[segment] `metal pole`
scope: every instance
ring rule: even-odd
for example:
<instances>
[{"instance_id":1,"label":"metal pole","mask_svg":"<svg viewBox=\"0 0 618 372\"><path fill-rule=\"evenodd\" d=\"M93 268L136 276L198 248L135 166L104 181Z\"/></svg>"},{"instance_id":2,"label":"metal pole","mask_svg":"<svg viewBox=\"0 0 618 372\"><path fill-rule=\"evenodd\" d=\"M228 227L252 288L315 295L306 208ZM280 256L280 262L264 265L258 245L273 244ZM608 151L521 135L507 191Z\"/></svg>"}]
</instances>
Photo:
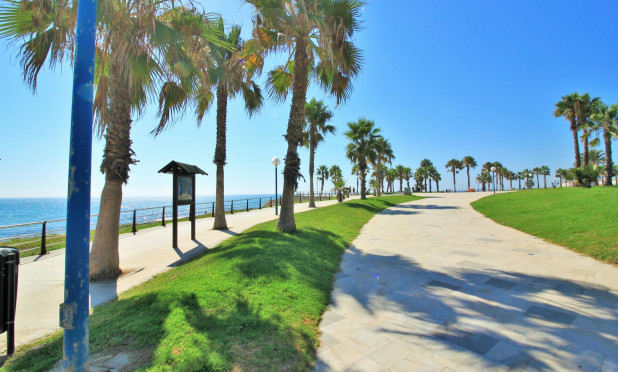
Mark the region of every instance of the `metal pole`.
<instances>
[{"instance_id":1,"label":"metal pole","mask_svg":"<svg viewBox=\"0 0 618 372\"><path fill-rule=\"evenodd\" d=\"M162 226L165 226L165 206L163 206L162 215Z\"/></svg>"},{"instance_id":2,"label":"metal pole","mask_svg":"<svg viewBox=\"0 0 618 372\"><path fill-rule=\"evenodd\" d=\"M136 224L137 226L136 219L136 211L134 208L133 214L132 231L133 234L135 235L137 231L137 229Z\"/></svg>"},{"instance_id":3,"label":"metal pole","mask_svg":"<svg viewBox=\"0 0 618 372\"><path fill-rule=\"evenodd\" d=\"M211 208L212 217L215 217L215 204L216 203L212 202L212 210Z\"/></svg>"},{"instance_id":4,"label":"metal pole","mask_svg":"<svg viewBox=\"0 0 618 372\"><path fill-rule=\"evenodd\" d=\"M231 200L231 214L234 214L234 211L233 200Z\"/></svg>"},{"instance_id":5,"label":"metal pole","mask_svg":"<svg viewBox=\"0 0 618 372\"><path fill-rule=\"evenodd\" d=\"M259 201L259 209L262 209L262 204L261 199L262 199L260 196Z\"/></svg>"},{"instance_id":6,"label":"metal pole","mask_svg":"<svg viewBox=\"0 0 618 372\"><path fill-rule=\"evenodd\" d=\"M496 185L495 172L493 172L494 177L493 178L493 193L495 194L496 189Z\"/></svg>"},{"instance_id":7,"label":"metal pole","mask_svg":"<svg viewBox=\"0 0 618 372\"><path fill-rule=\"evenodd\" d=\"M277 181L277 168L275 165L275 204L276 210L275 208L276 213L274 214L278 215L278 198Z\"/></svg>"},{"instance_id":8,"label":"metal pole","mask_svg":"<svg viewBox=\"0 0 618 372\"><path fill-rule=\"evenodd\" d=\"M61 324L64 328L63 359L63 369L71 371L89 371L89 255L91 179L93 91L93 82L97 0L80 1L78 5L76 43L74 68L68 184L66 244L64 302L60 310Z\"/></svg>"},{"instance_id":9,"label":"metal pole","mask_svg":"<svg viewBox=\"0 0 618 372\"><path fill-rule=\"evenodd\" d=\"M246 206L246 211L249 211L249 199L247 199Z\"/></svg>"},{"instance_id":10,"label":"metal pole","mask_svg":"<svg viewBox=\"0 0 618 372\"><path fill-rule=\"evenodd\" d=\"M40 255L43 255L47 254L46 243L46 225L47 221L44 221L42 225L41 244Z\"/></svg>"}]
</instances>

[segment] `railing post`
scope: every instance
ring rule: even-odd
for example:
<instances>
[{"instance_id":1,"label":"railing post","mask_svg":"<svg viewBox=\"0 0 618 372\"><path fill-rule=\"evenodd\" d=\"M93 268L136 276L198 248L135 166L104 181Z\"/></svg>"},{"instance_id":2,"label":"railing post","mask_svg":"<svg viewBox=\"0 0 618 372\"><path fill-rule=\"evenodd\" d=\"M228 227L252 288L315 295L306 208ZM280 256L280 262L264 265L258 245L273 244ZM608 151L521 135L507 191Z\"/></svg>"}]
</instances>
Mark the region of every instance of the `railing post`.
<instances>
[{"instance_id":1,"label":"railing post","mask_svg":"<svg viewBox=\"0 0 618 372\"><path fill-rule=\"evenodd\" d=\"M328 193L329 197L329 200L331 200L331 195L332 194Z\"/></svg>"},{"instance_id":2,"label":"railing post","mask_svg":"<svg viewBox=\"0 0 618 372\"><path fill-rule=\"evenodd\" d=\"M234 214L233 200L231 200L231 214Z\"/></svg>"},{"instance_id":3,"label":"railing post","mask_svg":"<svg viewBox=\"0 0 618 372\"><path fill-rule=\"evenodd\" d=\"M299 196L299 203L302 203L302 193L300 193Z\"/></svg>"},{"instance_id":4,"label":"railing post","mask_svg":"<svg viewBox=\"0 0 618 372\"><path fill-rule=\"evenodd\" d=\"M166 226L165 217L165 206L163 206L162 215L162 226L166 227L164 226Z\"/></svg>"},{"instance_id":5,"label":"railing post","mask_svg":"<svg viewBox=\"0 0 618 372\"><path fill-rule=\"evenodd\" d=\"M136 223L136 211L134 208L133 215L133 223L132 230L133 234L136 234L137 230Z\"/></svg>"},{"instance_id":6,"label":"railing post","mask_svg":"<svg viewBox=\"0 0 618 372\"><path fill-rule=\"evenodd\" d=\"M261 196L259 199L259 209L263 209L262 208Z\"/></svg>"},{"instance_id":7,"label":"railing post","mask_svg":"<svg viewBox=\"0 0 618 372\"><path fill-rule=\"evenodd\" d=\"M249 199L247 199L246 207L246 211L249 211Z\"/></svg>"},{"instance_id":8,"label":"railing post","mask_svg":"<svg viewBox=\"0 0 618 372\"><path fill-rule=\"evenodd\" d=\"M272 197L268 198L270 199L269 202L269 207L272 207L272 203L273 205L272 201Z\"/></svg>"},{"instance_id":9,"label":"railing post","mask_svg":"<svg viewBox=\"0 0 618 372\"><path fill-rule=\"evenodd\" d=\"M215 202L212 202L212 209L211 214L212 212L212 217L215 217Z\"/></svg>"},{"instance_id":10,"label":"railing post","mask_svg":"<svg viewBox=\"0 0 618 372\"><path fill-rule=\"evenodd\" d=\"M322 194L319 195L319 200L322 201Z\"/></svg>"},{"instance_id":11,"label":"railing post","mask_svg":"<svg viewBox=\"0 0 618 372\"><path fill-rule=\"evenodd\" d=\"M47 221L44 221L42 225L41 244L40 255L44 255L48 253L46 247L46 225Z\"/></svg>"}]
</instances>

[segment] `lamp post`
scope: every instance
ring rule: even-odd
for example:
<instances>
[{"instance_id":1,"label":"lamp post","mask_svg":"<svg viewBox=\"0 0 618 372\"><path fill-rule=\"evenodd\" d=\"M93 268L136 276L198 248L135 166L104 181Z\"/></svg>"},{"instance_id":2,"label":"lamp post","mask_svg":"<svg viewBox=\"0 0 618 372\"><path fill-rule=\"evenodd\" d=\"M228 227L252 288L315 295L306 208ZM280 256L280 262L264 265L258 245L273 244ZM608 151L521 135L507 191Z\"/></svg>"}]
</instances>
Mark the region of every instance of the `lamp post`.
<instances>
[{"instance_id":1,"label":"lamp post","mask_svg":"<svg viewBox=\"0 0 618 372\"><path fill-rule=\"evenodd\" d=\"M275 214L278 215L278 199L277 180L277 168L281 161L278 157L274 157L272 160L272 163L275 167Z\"/></svg>"},{"instance_id":2,"label":"lamp post","mask_svg":"<svg viewBox=\"0 0 618 372\"><path fill-rule=\"evenodd\" d=\"M357 173L356 177L357 181L356 194L359 194L359 181L360 177Z\"/></svg>"},{"instance_id":3,"label":"lamp post","mask_svg":"<svg viewBox=\"0 0 618 372\"><path fill-rule=\"evenodd\" d=\"M530 178L534 177L533 176L533 173L529 173L528 176L529 176L528 183L528 187L530 191L532 188L530 184L530 180L529 182Z\"/></svg>"},{"instance_id":4,"label":"lamp post","mask_svg":"<svg viewBox=\"0 0 618 372\"><path fill-rule=\"evenodd\" d=\"M493 184L493 192L495 195L496 187L496 183L495 176L496 168L497 167L493 166L492 165L491 170L493 174L493 180L492 178Z\"/></svg>"}]
</instances>

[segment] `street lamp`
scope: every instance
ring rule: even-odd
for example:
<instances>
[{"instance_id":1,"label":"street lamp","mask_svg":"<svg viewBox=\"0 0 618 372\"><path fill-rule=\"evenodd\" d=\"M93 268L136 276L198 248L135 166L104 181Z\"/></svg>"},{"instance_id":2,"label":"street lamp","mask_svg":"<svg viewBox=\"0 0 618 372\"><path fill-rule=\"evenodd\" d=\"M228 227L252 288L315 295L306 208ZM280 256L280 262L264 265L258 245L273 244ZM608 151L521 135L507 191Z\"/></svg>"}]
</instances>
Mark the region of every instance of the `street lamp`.
<instances>
[{"instance_id":1,"label":"street lamp","mask_svg":"<svg viewBox=\"0 0 618 372\"><path fill-rule=\"evenodd\" d=\"M530 178L534 177L533 176L533 173L529 173L528 176L529 176L528 183L528 187L530 191L532 188L530 182Z\"/></svg>"},{"instance_id":2,"label":"street lamp","mask_svg":"<svg viewBox=\"0 0 618 372\"><path fill-rule=\"evenodd\" d=\"M493 166L492 165L491 170L493 173L493 192L495 195L496 187L496 183L495 176L496 168L497 167Z\"/></svg>"},{"instance_id":3,"label":"street lamp","mask_svg":"<svg viewBox=\"0 0 618 372\"><path fill-rule=\"evenodd\" d=\"M277 168L281 161L278 157L274 157L272 160L272 164L275 166L275 205L276 209L275 210L275 214L278 215L278 199L277 180Z\"/></svg>"}]
</instances>

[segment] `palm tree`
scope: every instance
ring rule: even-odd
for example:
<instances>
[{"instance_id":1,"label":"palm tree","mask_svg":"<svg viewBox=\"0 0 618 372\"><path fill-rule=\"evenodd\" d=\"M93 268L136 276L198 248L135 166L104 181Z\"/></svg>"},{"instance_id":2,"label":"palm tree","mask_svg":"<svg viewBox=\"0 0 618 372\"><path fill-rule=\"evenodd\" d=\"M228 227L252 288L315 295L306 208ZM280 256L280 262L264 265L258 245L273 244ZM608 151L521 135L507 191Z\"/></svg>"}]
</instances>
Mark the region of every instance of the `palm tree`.
<instances>
[{"instance_id":1,"label":"palm tree","mask_svg":"<svg viewBox=\"0 0 618 372\"><path fill-rule=\"evenodd\" d=\"M479 182L482 186L482 190L483 192L487 191L486 185L491 183L492 181L492 177L489 171L483 169L482 171L481 169L481 174L477 175L476 180L478 184Z\"/></svg>"},{"instance_id":2,"label":"palm tree","mask_svg":"<svg viewBox=\"0 0 618 372\"><path fill-rule=\"evenodd\" d=\"M405 167L404 170L404 179L405 179L407 184L407 188L410 189L410 184L409 182L410 178L413 178L413 172L411 168L409 167Z\"/></svg>"},{"instance_id":3,"label":"palm tree","mask_svg":"<svg viewBox=\"0 0 618 372\"><path fill-rule=\"evenodd\" d=\"M387 192L395 193L394 192L394 182L397 178L398 177L398 173L396 169L394 168L390 168L385 171L385 176L388 184L387 188Z\"/></svg>"},{"instance_id":4,"label":"palm tree","mask_svg":"<svg viewBox=\"0 0 618 372\"><path fill-rule=\"evenodd\" d=\"M297 148L302 139L302 128L307 90L310 76L315 78L325 91L335 96L338 104L350 96L352 88L352 79L360 72L362 56L359 49L355 47L351 40L354 34L360 27L359 18L362 11L363 2L355 0L246 0L255 7L254 30L255 49L287 54L287 63L271 71L268 76L267 86L272 97L282 99L292 90L292 101L285 139L288 144L285 160L281 213L276 228L282 232L292 232L296 230L294 215L294 195L300 176L300 159L298 155ZM259 66L263 64L263 59L256 59L255 64Z\"/></svg>"},{"instance_id":5,"label":"palm tree","mask_svg":"<svg viewBox=\"0 0 618 372\"><path fill-rule=\"evenodd\" d=\"M550 175L551 173L550 168L547 166L544 165L540 167L540 174L544 176L544 188L548 188L546 186L546 177Z\"/></svg>"},{"instance_id":6,"label":"palm tree","mask_svg":"<svg viewBox=\"0 0 618 372\"><path fill-rule=\"evenodd\" d=\"M467 171L468 191L470 188L470 171L469 173L470 168L474 168L477 166L477 162L475 160L472 156L465 156L462 161L464 166L465 166Z\"/></svg>"},{"instance_id":7,"label":"palm tree","mask_svg":"<svg viewBox=\"0 0 618 372\"><path fill-rule=\"evenodd\" d=\"M618 104L614 104L609 107L605 103L598 101L596 112L592 117L593 125L591 129L597 132L602 132L605 148L605 169L604 186L612 186L612 177L616 174L613 170L612 148L611 145L612 138L618 137L618 127L616 124L618 117ZM598 138L591 143L595 145L599 142Z\"/></svg>"},{"instance_id":8,"label":"palm tree","mask_svg":"<svg viewBox=\"0 0 618 372\"><path fill-rule=\"evenodd\" d=\"M376 174L379 187L377 191L377 196L381 196L381 185L383 184L383 180L385 172L383 168L383 164L392 164L392 161L395 157L392 150L390 142L382 136L378 136L376 143L376 159L374 165L376 169Z\"/></svg>"},{"instance_id":9,"label":"palm tree","mask_svg":"<svg viewBox=\"0 0 618 372\"><path fill-rule=\"evenodd\" d=\"M323 192L323 189L325 180L329 179L329 171L327 166L326 165L322 165L318 167L317 172L317 178L321 183L321 189L320 193L322 196Z\"/></svg>"},{"instance_id":10,"label":"palm tree","mask_svg":"<svg viewBox=\"0 0 618 372\"><path fill-rule=\"evenodd\" d=\"M590 120L591 116L595 113L595 109L600 99L599 97L591 98L590 94L586 93L579 96L576 102L575 108L575 112L579 129L583 131L582 137L584 148L583 165L589 165L589 152L588 133L591 129L592 123Z\"/></svg>"},{"instance_id":11,"label":"palm tree","mask_svg":"<svg viewBox=\"0 0 618 372\"><path fill-rule=\"evenodd\" d=\"M599 167L604 166L606 162L606 157L604 152L600 150L594 149L590 149L589 152L589 161L590 165L596 166Z\"/></svg>"},{"instance_id":12,"label":"palm tree","mask_svg":"<svg viewBox=\"0 0 618 372\"><path fill-rule=\"evenodd\" d=\"M228 228L225 215L224 194L224 169L226 162L226 141L227 109L228 99L241 94L245 104L245 109L250 117L262 107L263 99L260 88L253 80L253 71L247 69L238 54L226 48L209 43L201 37L192 39L190 46L195 65L199 66L198 77L188 86L172 81L166 82L161 90L159 102L159 115L161 119L158 127L153 130L154 135L160 134L174 119L175 115L182 115L182 109L188 104L194 105L197 116L197 125L200 126L203 117L213 101L213 90L216 97L217 106L216 125L216 144L213 161L216 166L216 205L213 229L224 230ZM240 37L241 26L233 26L226 35L223 18L219 18L217 25L219 33L218 39L226 45L230 45L236 50L241 50L244 44Z\"/></svg>"},{"instance_id":13,"label":"palm tree","mask_svg":"<svg viewBox=\"0 0 618 372\"><path fill-rule=\"evenodd\" d=\"M179 62L191 77L196 70L183 49L184 29L178 28L178 18L197 19L205 26L198 29L206 36L214 37L215 32L204 24L208 21L204 16L182 8L175 8L173 2L168 1L136 0L129 6L126 2L114 0L99 4L96 45L94 114L99 136L106 138L102 163L100 169L105 175L105 183L102 191L98 221L93 244L90 254L90 279L97 280L116 277L121 273L118 254L119 218L122 196L122 185L128 182L130 166L136 163L131 145L130 133L133 113L139 113L146 107L148 95L169 72L171 64L164 61L172 59ZM20 49L24 80L35 91L39 71L48 60L52 68L73 56L72 49L75 40L76 2L30 1L4 3L0 17L0 37L13 39L17 42L22 42Z\"/></svg>"},{"instance_id":14,"label":"palm tree","mask_svg":"<svg viewBox=\"0 0 618 372\"><path fill-rule=\"evenodd\" d=\"M361 190L361 199L366 199L366 187L365 180L368 163L375 163L377 156L376 149L376 145L379 135L380 129L375 127L375 123L371 120L365 118L361 118L356 122L351 122L347 123L349 130L343 134L351 141L347 146L346 151L346 155L353 163L357 164L360 172L361 182L360 188Z\"/></svg>"},{"instance_id":15,"label":"palm tree","mask_svg":"<svg viewBox=\"0 0 618 372\"><path fill-rule=\"evenodd\" d=\"M555 104L554 117L563 117L570 122L570 129L573 134L575 158L575 167L577 168L581 167L581 163L578 134L579 129L577 121L576 108L580 95L576 92L562 97L562 99Z\"/></svg>"},{"instance_id":16,"label":"palm tree","mask_svg":"<svg viewBox=\"0 0 618 372\"><path fill-rule=\"evenodd\" d=\"M536 179L537 186L537 190L540 187L539 176L542 170L541 171L541 167L534 167L531 172L535 175L536 175L537 181Z\"/></svg>"},{"instance_id":17,"label":"palm tree","mask_svg":"<svg viewBox=\"0 0 618 372\"><path fill-rule=\"evenodd\" d=\"M568 171L564 169L560 168L557 168L555 172L555 176L559 178L560 186L561 188L562 186L562 182L563 178L566 179Z\"/></svg>"},{"instance_id":18,"label":"palm tree","mask_svg":"<svg viewBox=\"0 0 618 372\"><path fill-rule=\"evenodd\" d=\"M428 174L431 179L436 183L436 189L438 193L439 191L439 181L441 181L441 176L433 164L428 168ZM430 191L431 189L431 182L430 184Z\"/></svg>"},{"instance_id":19,"label":"palm tree","mask_svg":"<svg viewBox=\"0 0 618 372\"><path fill-rule=\"evenodd\" d=\"M333 183L335 183L339 180L342 179L342 172L339 166L337 165L333 165L329 170L330 177Z\"/></svg>"},{"instance_id":20,"label":"palm tree","mask_svg":"<svg viewBox=\"0 0 618 372\"><path fill-rule=\"evenodd\" d=\"M459 160L453 158L453 159L449 160L446 164L447 171L452 173L453 175L453 186L454 184L453 192L456 192L456 182L455 177L456 173L459 173L459 170L462 170L464 167L463 163Z\"/></svg>"},{"instance_id":21,"label":"palm tree","mask_svg":"<svg viewBox=\"0 0 618 372\"><path fill-rule=\"evenodd\" d=\"M360 172L357 164L355 164L352 166L351 173L352 175L356 177L357 182L356 189L355 193L359 193L359 186Z\"/></svg>"},{"instance_id":22,"label":"palm tree","mask_svg":"<svg viewBox=\"0 0 618 372\"><path fill-rule=\"evenodd\" d=\"M406 173L406 167L405 167L402 165L397 165L394 169L396 173L400 183L400 188L399 192L403 192L403 181L405 177Z\"/></svg>"},{"instance_id":23,"label":"palm tree","mask_svg":"<svg viewBox=\"0 0 618 372\"><path fill-rule=\"evenodd\" d=\"M313 184L314 164L314 159L316 150L319 143L324 140L324 136L328 133L334 133L335 127L331 125L327 125L326 122L332 118L333 114L332 112L328 110L328 106L324 105L323 101L316 101L314 97L310 102L305 105L305 109L306 125L303 134L303 144L310 149L309 175L310 177L310 196L309 207L315 207Z\"/></svg>"}]
</instances>

